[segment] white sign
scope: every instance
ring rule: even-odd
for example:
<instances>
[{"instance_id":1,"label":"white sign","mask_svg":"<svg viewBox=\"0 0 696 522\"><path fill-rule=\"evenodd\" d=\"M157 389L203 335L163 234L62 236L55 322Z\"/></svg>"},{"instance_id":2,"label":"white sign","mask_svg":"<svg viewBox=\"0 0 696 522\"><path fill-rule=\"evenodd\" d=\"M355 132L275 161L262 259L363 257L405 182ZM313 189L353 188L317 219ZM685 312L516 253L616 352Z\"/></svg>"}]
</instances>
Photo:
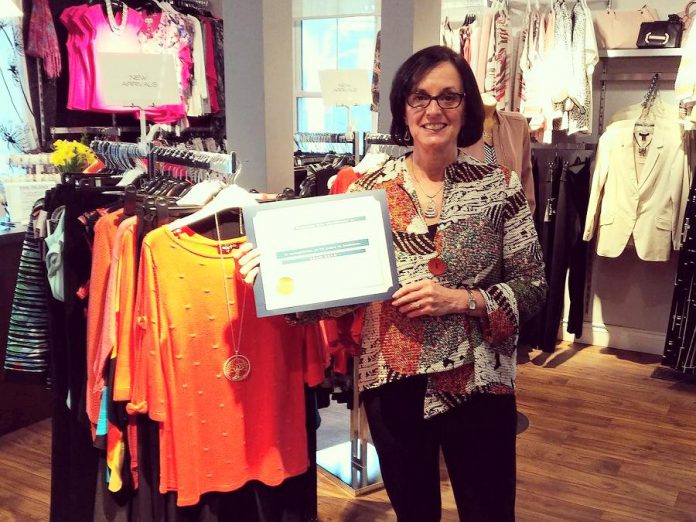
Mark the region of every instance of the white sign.
<instances>
[{"instance_id":1,"label":"white sign","mask_svg":"<svg viewBox=\"0 0 696 522\"><path fill-rule=\"evenodd\" d=\"M143 107L181 104L181 98L178 85L174 54L169 54L98 53L97 58L100 62L99 70L101 74L97 81L103 95L104 102L109 105Z\"/></svg>"},{"instance_id":2,"label":"white sign","mask_svg":"<svg viewBox=\"0 0 696 522\"><path fill-rule=\"evenodd\" d=\"M372 103L372 99L370 73L367 69L342 69L340 70L327 70L319 71L320 86L324 103L327 106L339 105L343 106L364 105Z\"/></svg>"},{"instance_id":3,"label":"white sign","mask_svg":"<svg viewBox=\"0 0 696 522\"><path fill-rule=\"evenodd\" d=\"M6 182L4 183L8 208L12 221L16 223L25 224L29 222L31 211L36 200L45 197L46 191L54 187L57 182L44 181L42 182L30 181L24 182Z\"/></svg>"}]
</instances>

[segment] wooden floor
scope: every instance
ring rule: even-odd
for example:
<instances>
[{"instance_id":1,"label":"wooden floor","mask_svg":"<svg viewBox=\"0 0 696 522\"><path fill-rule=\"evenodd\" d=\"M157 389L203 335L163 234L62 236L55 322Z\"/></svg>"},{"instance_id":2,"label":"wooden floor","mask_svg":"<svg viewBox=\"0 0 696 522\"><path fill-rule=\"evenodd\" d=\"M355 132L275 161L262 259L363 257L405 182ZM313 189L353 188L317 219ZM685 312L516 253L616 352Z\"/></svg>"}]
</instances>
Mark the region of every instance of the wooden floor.
<instances>
[{"instance_id":1,"label":"wooden floor","mask_svg":"<svg viewBox=\"0 0 696 522\"><path fill-rule=\"evenodd\" d=\"M518 409L529 419L529 428L518 436L517 521L696 521L696 385L651 378L660 357L606 349L562 344L556 353L549 355L537 351L521 357L518 381ZM50 422L42 422L0 438L0 521L48 520L50 476ZM383 490L355 500L321 475L319 481L319 513L321 521L391 521L395 519ZM443 468L443 521L457 521L456 510Z\"/></svg>"}]
</instances>

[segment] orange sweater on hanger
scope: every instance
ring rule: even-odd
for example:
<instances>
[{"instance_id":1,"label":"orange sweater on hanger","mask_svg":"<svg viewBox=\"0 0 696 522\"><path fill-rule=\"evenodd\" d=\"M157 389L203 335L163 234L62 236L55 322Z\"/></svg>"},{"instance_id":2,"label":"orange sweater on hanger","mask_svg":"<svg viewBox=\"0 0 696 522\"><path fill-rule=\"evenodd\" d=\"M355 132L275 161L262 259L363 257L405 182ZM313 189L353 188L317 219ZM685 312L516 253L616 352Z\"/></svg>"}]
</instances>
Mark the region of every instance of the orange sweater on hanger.
<instances>
[{"instance_id":1,"label":"orange sweater on hanger","mask_svg":"<svg viewBox=\"0 0 696 522\"><path fill-rule=\"evenodd\" d=\"M305 351L304 328L291 325L281 316L260 319L256 317L253 290L238 277L236 263L229 253L246 238L217 242L193 233L175 234L165 226L147 234L142 246L136 302L136 365L129 411L149 414L152 419L160 422L160 492L178 491L178 506L195 505L204 492L236 490L252 479L276 486L287 478L304 472L309 465L305 423L304 384L317 385L323 378L323 362L319 353ZM228 381L223 370L226 360L235 353L235 345L250 362L252 371L246 380L235 382Z\"/></svg>"},{"instance_id":2,"label":"orange sweater on hanger","mask_svg":"<svg viewBox=\"0 0 696 522\"><path fill-rule=\"evenodd\" d=\"M103 216L95 223L91 271L89 285L87 320L87 335L86 339L87 357L86 409L90 421L95 427L98 421L101 402L102 389L96 386L95 375L92 370L98 350L103 322L104 304L110 266L113 245L119 222L124 211L120 209Z\"/></svg>"}]
</instances>

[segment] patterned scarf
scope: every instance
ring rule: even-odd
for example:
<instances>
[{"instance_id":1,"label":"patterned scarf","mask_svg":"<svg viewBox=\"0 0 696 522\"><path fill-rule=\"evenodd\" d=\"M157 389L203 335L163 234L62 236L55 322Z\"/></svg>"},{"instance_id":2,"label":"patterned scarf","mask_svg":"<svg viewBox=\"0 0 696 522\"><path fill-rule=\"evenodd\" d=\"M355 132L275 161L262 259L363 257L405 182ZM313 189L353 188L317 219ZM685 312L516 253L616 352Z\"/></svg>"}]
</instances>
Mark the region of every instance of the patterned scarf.
<instances>
[{"instance_id":1,"label":"patterned scarf","mask_svg":"<svg viewBox=\"0 0 696 522\"><path fill-rule=\"evenodd\" d=\"M32 56L42 59L45 72L49 79L55 79L61 74L61 59L55 27L48 0L34 0L28 33L28 39L26 49L26 54Z\"/></svg>"}]
</instances>

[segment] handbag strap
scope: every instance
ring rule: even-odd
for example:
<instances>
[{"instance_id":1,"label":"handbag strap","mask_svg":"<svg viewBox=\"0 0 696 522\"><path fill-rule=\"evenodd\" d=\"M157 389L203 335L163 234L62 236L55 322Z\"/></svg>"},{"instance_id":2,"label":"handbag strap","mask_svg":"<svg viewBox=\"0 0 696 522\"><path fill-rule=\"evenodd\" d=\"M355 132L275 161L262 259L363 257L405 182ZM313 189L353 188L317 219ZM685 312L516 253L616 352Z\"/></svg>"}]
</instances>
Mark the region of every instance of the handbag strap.
<instances>
[{"instance_id":1,"label":"handbag strap","mask_svg":"<svg viewBox=\"0 0 696 522\"><path fill-rule=\"evenodd\" d=\"M679 15L686 30L689 26L692 18L692 14L690 12L690 8L696 5L696 0L690 0L686 5L683 11Z\"/></svg>"}]
</instances>

